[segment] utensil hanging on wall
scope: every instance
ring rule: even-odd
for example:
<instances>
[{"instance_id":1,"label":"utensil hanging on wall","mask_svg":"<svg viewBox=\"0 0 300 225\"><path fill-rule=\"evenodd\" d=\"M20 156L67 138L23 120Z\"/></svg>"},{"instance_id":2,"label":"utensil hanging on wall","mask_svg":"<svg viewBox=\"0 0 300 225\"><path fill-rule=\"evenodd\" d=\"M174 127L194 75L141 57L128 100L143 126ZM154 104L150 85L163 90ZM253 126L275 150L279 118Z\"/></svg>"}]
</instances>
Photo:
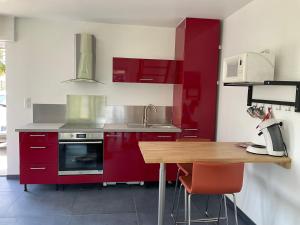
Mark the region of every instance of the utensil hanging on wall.
<instances>
[{"instance_id":1,"label":"utensil hanging on wall","mask_svg":"<svg viewBox=\"0 0 300 225\"><path fill-rule=\"evenodd\" d=\"M259 107L255 105L256 106L252 106L247 108L247 112L252 118L256 118L263 119L265 117L265 113L264 106L261 106Z\"/></svg>"}]
</instances>

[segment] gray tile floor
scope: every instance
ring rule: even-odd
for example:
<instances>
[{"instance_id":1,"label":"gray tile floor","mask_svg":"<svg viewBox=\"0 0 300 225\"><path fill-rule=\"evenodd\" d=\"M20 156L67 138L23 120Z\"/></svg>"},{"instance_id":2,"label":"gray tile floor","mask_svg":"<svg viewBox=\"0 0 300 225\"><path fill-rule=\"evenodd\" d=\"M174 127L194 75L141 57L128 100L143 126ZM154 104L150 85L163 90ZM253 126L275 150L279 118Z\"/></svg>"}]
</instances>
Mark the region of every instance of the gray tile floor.
<instances>
[{"instance_id":1,"label":"gray tile floor","mask_svg":"<svg viewBox=\"0 0 300 225\"><path fill-rule=\"evenodd\" d=\"M28 185L29 192L23 192L23 186L19 184L18 180L8 180L4 177L0 177L0 225L155 225L157 220L157 203L158 193L157 186L146 187L122 185L111 186L100 189L95 185L67 185L64 190L55 191L55 185ZM173 187L169 186L166 192L166 202L165 225L169 225L173 224L170 214L171 205L172 201ZM201 215L201 211L203 212L206 196L199 196L194 198L194 203L192 209L193 215ZM216 199L212 199L210 206L210 210L213 215L218 211L218 205ZM230 220L230 224L234 224L233 215L232 211L229 211ZM179 210L180 218L184 211ZM245 225L241 220L240 225Z\"/></svg>"}]
</instances>

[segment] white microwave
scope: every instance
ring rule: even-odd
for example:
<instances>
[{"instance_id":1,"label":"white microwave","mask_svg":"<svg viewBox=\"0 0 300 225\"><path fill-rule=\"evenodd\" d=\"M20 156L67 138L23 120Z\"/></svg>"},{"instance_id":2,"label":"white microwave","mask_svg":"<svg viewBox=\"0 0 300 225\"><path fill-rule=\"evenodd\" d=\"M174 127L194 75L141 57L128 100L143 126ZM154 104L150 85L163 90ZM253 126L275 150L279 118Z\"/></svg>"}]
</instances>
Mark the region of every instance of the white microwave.
<instances>
[{"instance_id":1,"label":"white microwave","mask_svg":"<svg viewBox=\"0 0 300 225\"><path fill-rule=\"evenodd\" d=\"M267 80L274 80L275 55L266 52L260 53L251 52L247 52L242 54L231 57L225 58L223 61L223 82L226 83L249 82L263 82Z\"/></svg>"}]
</instances>

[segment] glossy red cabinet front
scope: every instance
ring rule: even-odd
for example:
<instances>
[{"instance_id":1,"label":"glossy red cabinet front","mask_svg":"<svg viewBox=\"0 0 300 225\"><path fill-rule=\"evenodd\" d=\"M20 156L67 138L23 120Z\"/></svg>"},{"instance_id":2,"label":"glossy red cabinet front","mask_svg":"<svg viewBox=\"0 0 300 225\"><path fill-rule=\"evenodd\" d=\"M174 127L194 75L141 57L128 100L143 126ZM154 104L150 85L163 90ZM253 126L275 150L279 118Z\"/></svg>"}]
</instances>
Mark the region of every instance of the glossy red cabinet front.
<instances>
[{"instance_id":1,"label":"glossy red cabinet front","mask_svg":"<svg viewBox=\"0 0 300 225\"><path fill-rule=\"evenodd\" d=\"M113 82L141 83L165 83L174 84L176 76L176 60L148 59L126 58L118 58L114 57L113 60Z\"/></svg>"},{"instance_id":2,"label":"glossy red cabinet front","mask_svg":"<svg viewBox=\"0 0 300 225\"><path fill-rule=\"evenodd\" d=\"M144 164L143 160L142 155L138 146L138 142L140 139L141 133L108 132L104 134L104 167L103 174L105 182L124 182L139 181L143 181L143 174Z\"/></svg>"},{"instance_id":3,"label":"glossy red cabinet front","mask_svg":"<svg viewBox=\"0 0 300 225\"><path fill-rule=\"evenodd\" d=\"M143 133L143 135L141 141L175 141L177 137L177 133L154 133L148 132L150 133ZM158 163L156 164L145 164L145 168L144 181L158 181L159 179L159 165ZM175 180L176 178L177 167L176 164L167 164L166 170L167 174L167 180L170 181Z\"/></svg>"},{"instance_id":4,"label":"glossy red cabinet front","mask_svg":"<svg viewBox=\"0 0 300 225\"><path fill-rule=\"evenodd\" d=\"M220 34L220 21L218 20L187 18L176 28L176 37L175 56L179 66L177 71L178 81L174 86L173 99L173 121L175 125L181 127L184 131L182 136L196 136L199 138L206 138L211 140L215 139L216 116L217 86Z\"/></svg>"},{"instance_id":5,"label":"glossy red cabinet front","mask_svg":"<svg viewBox=\"0 0 300 225\"><path fill-rule=\"evenodd\" d=\"M120 182L143 181L158 181L159 177L159 164L147 164L145 163L140 150L138 146L138 141L175 141L178 133L149 133L151 132L137 133L108 132L104 134L104 182ZM177 166L174 164L167 164L167 180L175 180L176 176Z\"/></svg>"},{"instance_id":6,"label":"glossy red cabinet front","mask_svg":"<svg viewBox=\"0 0 300 225\"><path fill-rule=\"evenodd\" d=\"M20 146L20 184L56 184L58 176L58 132L22 132L19 134Z\"/></svg>"}]
</instances>

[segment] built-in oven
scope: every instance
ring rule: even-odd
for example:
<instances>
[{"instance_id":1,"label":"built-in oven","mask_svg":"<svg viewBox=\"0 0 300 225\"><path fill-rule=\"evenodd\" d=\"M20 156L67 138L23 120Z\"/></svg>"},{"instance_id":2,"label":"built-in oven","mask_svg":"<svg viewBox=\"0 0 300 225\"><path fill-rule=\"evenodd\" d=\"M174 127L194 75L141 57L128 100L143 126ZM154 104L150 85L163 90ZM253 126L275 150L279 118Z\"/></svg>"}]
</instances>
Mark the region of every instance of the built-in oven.
<instances>
[{"instance_id":1,"label":"built-in oven","mask_svg":"<svg viewBox=\"0 0 300 225\"><path fill-rule=\"evenodd\" d=\"M71 175L94 174L103 174L103 133L59 133L59 175Z\"/></svg>"}]
</instances>

